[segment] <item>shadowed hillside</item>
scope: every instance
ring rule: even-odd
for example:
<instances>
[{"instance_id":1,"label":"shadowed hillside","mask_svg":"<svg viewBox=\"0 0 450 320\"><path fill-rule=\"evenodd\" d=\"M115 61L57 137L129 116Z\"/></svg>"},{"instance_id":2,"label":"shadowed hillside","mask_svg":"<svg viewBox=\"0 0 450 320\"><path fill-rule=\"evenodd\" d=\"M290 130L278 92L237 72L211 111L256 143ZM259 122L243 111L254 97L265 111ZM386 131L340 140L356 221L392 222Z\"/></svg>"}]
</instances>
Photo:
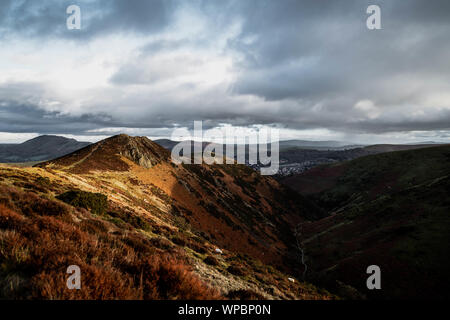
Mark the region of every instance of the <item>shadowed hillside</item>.
<instances>
[{"instance_id":1,"label":"shadowed hillside","mask_svg":"<svg viewBox=\"0 0 450 320\"><path fill-rule=\"evenodd\" d=\"M315 281L337 290L337 281L352 285L367 296L387 299L392 298L439 298L448 297L450 258L450 161L450 146L430 148L373 155L335 165L324 166L313 169L301 175L288 178L283 182L292 186L329 211L330 216L319 221L304 224L304 242ZM380 265L382 272L382 290L369 291L365 286L365 269L371 264Z\"/></svg>"}]
</instances>

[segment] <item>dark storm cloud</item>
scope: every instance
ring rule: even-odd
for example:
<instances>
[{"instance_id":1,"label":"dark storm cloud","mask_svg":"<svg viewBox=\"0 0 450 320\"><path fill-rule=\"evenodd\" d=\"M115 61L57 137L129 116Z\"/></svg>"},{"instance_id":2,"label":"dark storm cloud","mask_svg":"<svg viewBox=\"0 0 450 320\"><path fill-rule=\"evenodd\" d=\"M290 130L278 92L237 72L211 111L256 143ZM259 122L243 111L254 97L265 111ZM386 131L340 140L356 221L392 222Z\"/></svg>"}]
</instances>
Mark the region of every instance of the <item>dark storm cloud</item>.
<instances>
[{"instance_id":1,"label":"dark storm cloud","mask_svg":"<svg viewBox=\"0 0 450 320\"><path fill-rule=\"evenodd\" d=\"M411 113L420 105L425 95L433 93L433 86L450 81L450 2L445 1L277 1L260 1L257 7L245 6L245 18L241 34L229 44L245 56L240 63L242 69L234 87L235 94L254 94L268 100L300 99L311 104L322 103L323 121L319 121L307 110L303 110L305 119L289 125L302 128L313 122L318 126L341 129L350 123L346 119L356 115L352 108L359 100L370 99L384 111L401 103L411 104ZM354 122L351 126L369 131L427 129L427 123L410 121L405 113L405 118L388 120L382 117L378 120ZM371 4L379 4L382 11L382 30L371 31L366 28L366 8ZM429 119L428 129L449 128L450 118L447 110L442 110ZM328 120L331 109L339 109L343 114ZM286 108L286 115L292 115L292 109ZM283 118L284 110L280 110L279 118ZM400 81L405 81L399 91Z\"/></svg>"},{"instance_id":2,"label":"dark storm cloud","mask_svg":"<svg viewBox=\"0 0 450 320\"><path fill-rule=\"evenodd\" d=\"M83 40L98 36L122 32L152 33L162 29L168 25L174 9L174 1L168 0L135 1L117 0L82 1L60 0L35 1L30 0L2 0L0 7L0 37L26 36L43 40L55 37L59 37ZM82 28L75 33L66 29L66 20L68 16L66 12L67 7L74 4L81 7Z\"/></svg>"},{"instance_id":3,"label":"dark storm cloud","mask_svg":"<svg viewBox=\"0 0 450 320\"><path fill-rule=\"evenodd\" d=\"M32 82L16 82L0 86L0 132L12 132L17 133L28 132L51 133L56 134L71 133L75 134L94 129L103 126L112 122L111 116L105 113L87 113L78 115L74 115L57 110L48 109L42 101L44 95L45 89L41 84Z\"/></svg>"},{"instance_id":4,"label":"dark storm cloud","mask_svg":"<svg viewBox=\"0 0 450 320\"><path fill-rule=\"evenodd\" d=\"M11 132L15 133L32 132L36 132L48 134L61 134L68 133L79 134L83 133L87 130L91 130L99 126L103 126L107 121L108 115L100 115L86 114L79 116L75 116L65 115L55 111L46 111L41 109L34 105L26 104L18 104L14 101L1 101L0 116L0 132Z\"/></svg>"},{"instance_id":5,"label":"dark storm cloud","mask_svg":"<svg viewBox=\"0 0 450 320\"><path fill-rule=\"evenodd\" d=\"M337 91L341 94L349 94L342 89L359 90L361 86L370 87L374 82L400 74L430 72L442 74L450 71L449 47L450 33L450 19L429 20L434 10L440 18L444 10L450 18L450 7L447 1L439 1L444 5L440 7L435 4L429 6L417 1L407 1L395 8L391 1L302 1L266 1L262 10L256 10L245 20L242 34L231 44L246 55L242 65L246 70L235 86L236 92L256 94L271 99L293 98L328 95ZM365 25L367 5L373 3L379 4L382 9L382 31L369 31ZM253 43L245 44L248 37L257 37ZM416 12L426 8L424 16Z\"/></svg>"}]
</instances>

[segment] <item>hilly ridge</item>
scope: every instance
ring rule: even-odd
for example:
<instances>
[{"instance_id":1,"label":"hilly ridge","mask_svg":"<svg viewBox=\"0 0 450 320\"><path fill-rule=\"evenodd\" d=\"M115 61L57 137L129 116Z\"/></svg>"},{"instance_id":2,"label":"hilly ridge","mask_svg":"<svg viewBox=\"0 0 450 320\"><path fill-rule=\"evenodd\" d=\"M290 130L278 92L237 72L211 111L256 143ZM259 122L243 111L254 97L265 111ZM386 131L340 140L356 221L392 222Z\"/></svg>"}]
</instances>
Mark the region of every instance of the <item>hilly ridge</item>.
<instances>
[{"instance_id":1,"label":"hilly ridge","mask_svg":"<svg viewBox=\"0 0 450 320\"><path fill-rule=\"evenodd\" d=\"M85 298L96 299L133 297L142 299L176 298L289 299L329 299L335 297L307 283L287 280L299 273L297 248L293 246L294 238L292 226L308 217L320 216L323 212L307 200L299 198L273 179L261 176L250 168L242 165L175 165L168 158L169 152L146 138L121 135L109 138L57 159L39 164L32 168L19 168L0 166L0 228L6 232L0 234L0 242L8 246L8 251L0 250L0 278L5 279L1 283L0 296L20 296L23 291L35 297ZM86 277L94 281L81 296L64 291L65 282L53 280L45 290L38 278L60 279L59 272L64 269L64 261L70 264L74 261L93 271ZM92 253L86 252L85 242L94 243L99 259L91 260ZM103 275L104 290L94 285L100 271ZM114 277L121 279L117 291L111 288ZM44 253L51 265L37 263ZM143 272L148 275L143 284L139 277ZM163 284L150 282L160 276ZM123 259L115 254L125 250ZM147 262L157 266L150 270ZM18 252L12 256L5 252Z\"/></svg>"},{"instance_id":2,"label":"hilly ridge","mask_svg":"<svg viewBox=\"0 0 450 320\"><path fill-rule=\"evenodd\" d=\"M261 176L250 168L243 165L175 165L170 160L170 152L145 137L134 137L119 135L104 140L68 155L51 161L38 164L37 167L64 172L82 179L89 184L100 187L103 193L110 194L113 199L118 196L123 197L134 207L155 208L152 213L162 220L178 215L194 227L207 234L224 247L251 255L268 263L286 265L285 260L290 261L287 265L294 263L296 252L292 246L293 234L291 227L303 219L318 217L322 214L321 210L308 201L300 198L271 178Z\"/></svg>"}]
</instances>

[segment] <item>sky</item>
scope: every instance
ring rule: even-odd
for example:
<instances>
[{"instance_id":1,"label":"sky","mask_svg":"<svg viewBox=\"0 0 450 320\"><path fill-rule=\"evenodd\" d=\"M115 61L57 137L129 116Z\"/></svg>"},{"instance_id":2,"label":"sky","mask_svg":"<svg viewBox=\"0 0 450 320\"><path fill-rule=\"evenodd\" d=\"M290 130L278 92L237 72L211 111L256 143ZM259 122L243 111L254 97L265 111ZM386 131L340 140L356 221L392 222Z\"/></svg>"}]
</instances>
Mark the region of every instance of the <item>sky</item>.
<instances>
[{"instance_id":1,"label":"sky","mask_svg":"<svg viewBox=\"0 0 450 320\"><path fill-rule=\"evenodd\" d=\"M336 140L358 143L407 143L423 141L450 142L450 0L417 1L335 0L151 0L147 1L103 0L70 1L62 0L0 0L0 143L21 142L42 134L62 135L85 141L94 141L119 133L169 139L175 127L191 129L195 121L203 121L204 129L229 126L251 130L263 127L278 128L281 139ZM81 8L81 30L69 30L66 25L67 7L74 4ZM381 9L381 30L369 30L366 25L368 5L378 5Z\"/></svg>"}]
</instances>

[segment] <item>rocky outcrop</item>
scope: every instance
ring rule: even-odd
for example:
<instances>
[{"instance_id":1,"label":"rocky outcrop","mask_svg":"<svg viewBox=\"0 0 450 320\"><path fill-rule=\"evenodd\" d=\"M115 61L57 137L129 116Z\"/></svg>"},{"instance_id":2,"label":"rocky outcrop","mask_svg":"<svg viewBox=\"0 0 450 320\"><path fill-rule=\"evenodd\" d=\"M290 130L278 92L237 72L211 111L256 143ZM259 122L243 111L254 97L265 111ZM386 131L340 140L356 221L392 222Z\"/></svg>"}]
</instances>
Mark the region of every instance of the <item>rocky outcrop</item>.
<instances>
[{"instance_id":1,"label":"rocky outcrop","mask_svg":"<svg viewBox=\"0 0 450 320\"><path fill-rule=\"evenodd\" d=\"M120 135L114 136L57 159L39 164L38 167L51 167L57 169L66 170L75 173L86 173L92 171L104 170L111 171L125 171L129 169L129 165L121 158L124 157L137 164L145 168L150 168L164 161L169 161L170 157L170 152L146 137L133 137L123 134Z\"/></svg>"}]
</instances>

